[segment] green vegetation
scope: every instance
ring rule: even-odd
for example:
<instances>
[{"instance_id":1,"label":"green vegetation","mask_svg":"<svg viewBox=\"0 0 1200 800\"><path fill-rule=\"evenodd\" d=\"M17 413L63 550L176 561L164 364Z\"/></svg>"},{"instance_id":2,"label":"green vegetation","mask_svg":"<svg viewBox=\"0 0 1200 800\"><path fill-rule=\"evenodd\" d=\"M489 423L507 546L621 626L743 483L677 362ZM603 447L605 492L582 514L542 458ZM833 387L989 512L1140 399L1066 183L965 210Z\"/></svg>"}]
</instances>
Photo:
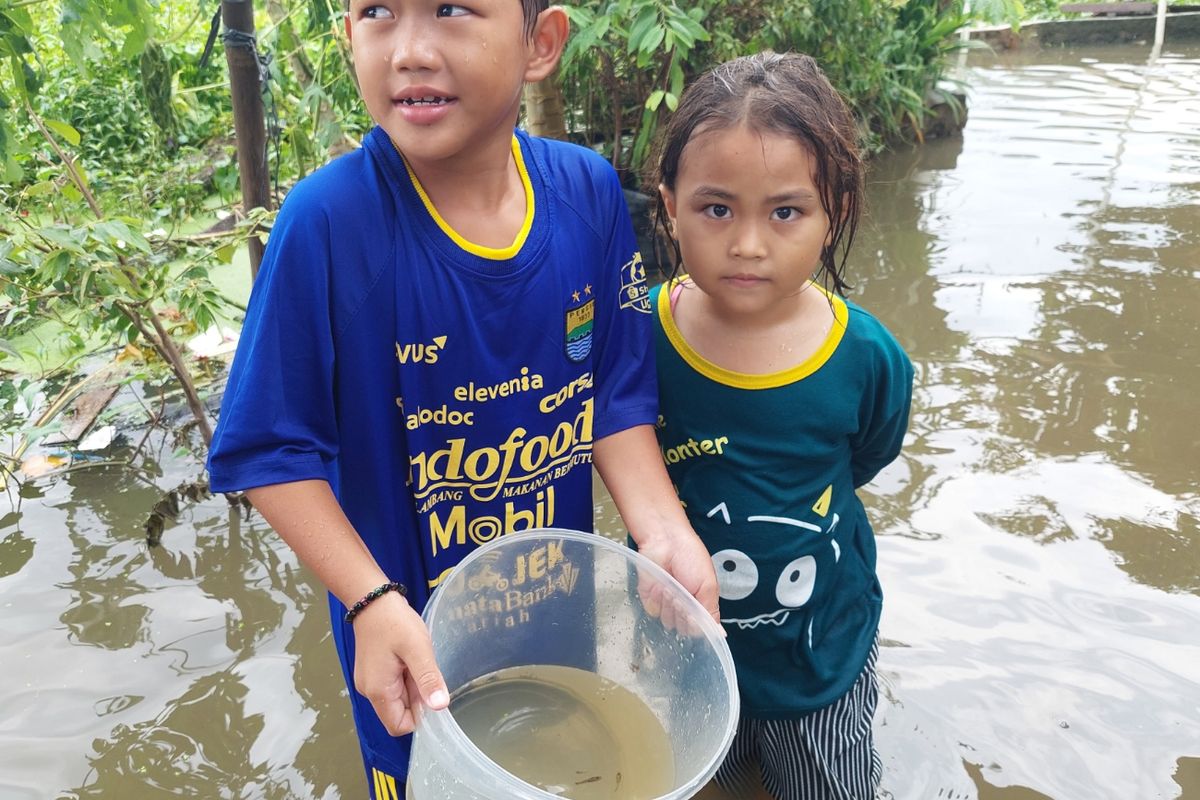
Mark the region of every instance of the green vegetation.
<instances>
[{"instance_id":1,"label":"green vegetation","mask_svg":"<svg viewBox=\"0 0 1200 800\"><path fill-rule=\"evenodd\" d=\"M1028 21L1073 18L1080 18L1080 13L1065 13L1060 9L1065 0L972 0L971 6L974 16L982 22L997 24L1003 23L1015 26ZM1195 0L1167 0L1167 6L1196 6ZM1116 0L1097 0L1097 2L1116 2Z\"/></svg>"},{"instance_id":2,"label":"green vegetation","mask_svg":"<svg viewBox=\"0 0 1200 800\"><path fill-rule=\"evenodd\" d=\"M748 0L736 3L708 0L679 5L671 0L589 0L569 7L575 32L564 58L563 89L574 135L602 149L619 169L636 176L642 169L657 125L675 106L683 86L706 66L735 56L764 49L803 51L815 56L857 112L867 146L875 151L896 140L919 137L928 94L945 72L947 54L963 45L955 33L970 21L960 0L908 0L899 3L874 0Z\"/></svg>"},{"instance_id":3,"label":"green vegetation","mask_svg":"<svg viewBox=\"0 0 1200 800\"><path fill-rule=\"evenodd\" d=\"M12 437L9 454L0 454L0 479L13 468L29 444L54 431L60 422L43 414L59 390L79 384L65 377L95 370L128 345L145 360L141 369L122 371L126 379L181 391L199 436L184 442L202 456L212 432L203 404L204 366L177 343L240 312L212 283L212 269L229 261L254 225L269 226L270 216L259 209L233 225L206 230L237 199L237 169L224 56L219 39L208 62L201 61L209 25L193 4L171 0L0 0L0 192L5 210L0 219L0 372L12 375L0 397L0 433ZM358 104L340 32L340 0L310 0L304 3L268 3L258 31L258 49L269 76L267 102L275 173L281 182L291 181L326 160L330 149L369 124Z\"/></svg>"}]
</instances>

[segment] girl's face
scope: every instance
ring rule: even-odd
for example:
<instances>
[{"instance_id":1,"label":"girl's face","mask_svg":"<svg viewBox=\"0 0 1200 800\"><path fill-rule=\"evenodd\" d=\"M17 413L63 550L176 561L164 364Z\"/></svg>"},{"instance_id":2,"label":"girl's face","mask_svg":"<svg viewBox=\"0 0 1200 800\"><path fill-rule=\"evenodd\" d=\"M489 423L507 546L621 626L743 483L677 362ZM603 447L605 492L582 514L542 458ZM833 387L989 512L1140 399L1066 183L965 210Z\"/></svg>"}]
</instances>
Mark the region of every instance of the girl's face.
<instances>
[{"instance_id":1,"label":"girl's face","mask_svg":"<svg viewBox=\"0 0 1200 800\"><path fill-rule=\"evenodd\" d=\"M717 312L734 315L780 312L805 288L820 264L820 256L831 235L830 222L822 207L813 176L815 164L807 148L795 138L771 132L760 133L744 125L695 134L682 151L674 190L659 186L672 231L679 244L685 268L696 285L711 299Z\"/></svg>"}]
</instances>

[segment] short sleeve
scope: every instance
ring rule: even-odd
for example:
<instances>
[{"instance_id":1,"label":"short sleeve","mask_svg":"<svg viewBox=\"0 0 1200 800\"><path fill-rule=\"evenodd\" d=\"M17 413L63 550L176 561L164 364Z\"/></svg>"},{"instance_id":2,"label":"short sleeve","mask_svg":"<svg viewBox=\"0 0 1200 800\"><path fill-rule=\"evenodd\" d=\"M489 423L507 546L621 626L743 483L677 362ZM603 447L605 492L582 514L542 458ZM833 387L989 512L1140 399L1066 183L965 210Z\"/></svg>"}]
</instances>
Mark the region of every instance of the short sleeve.
<instances>
[{"instance_id":1,"label":"short sleeve","mask_svg":"<svg viewBox=\"0 0 1200 800\"><path fill-rule=\"evenodd\" d=\"M641 424L653 424L657 414L657 384L655 371L649 296L646 273L622 189L615 173L605 164L604 184L606 209L611 209L607 233L607 247L601 263L600 291L597 298L595 377L596 407L594 421L595 437L601 438Z\"/></svg>"},{"instance_id":2,"label":"short sleeve","mask_svg":"<svg viewBox=\"0 0 1200 800\"><path fill-rule=\"evenodd\" d=\"M272 230L252 292L238 346L231 368L208 461L211 490L225 492L308 479L333 480L332 464L337 452L333 388L334 353L329 281L331 236L328 217L302 181L285 200Z\"/></svg>"},{"instance_id":3,"label":"short sleeve","mask_svg":"<svg viewBox=\"0 0 1200 800\"><path fill-rule=\"evenodd\" d=\"M869 482L899 454L908 425L912 394L913 368L909 359L895 339L877 322L878 330L878 341L871 375L866 382L866 390L860 407L858 432L851 438L851 464L853 485L857 488Z\"/></svg>"}]
</instances>

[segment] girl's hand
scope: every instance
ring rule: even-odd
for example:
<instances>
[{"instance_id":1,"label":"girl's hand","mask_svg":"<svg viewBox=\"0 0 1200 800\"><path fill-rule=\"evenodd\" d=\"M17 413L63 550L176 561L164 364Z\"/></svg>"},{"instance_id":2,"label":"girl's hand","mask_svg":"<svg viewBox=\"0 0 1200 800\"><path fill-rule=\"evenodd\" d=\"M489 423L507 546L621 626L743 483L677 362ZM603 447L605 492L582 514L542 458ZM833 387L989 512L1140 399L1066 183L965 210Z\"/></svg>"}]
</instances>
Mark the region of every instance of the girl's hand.
<instances>
[{"instance_id":1,"label":"girl's hand","mask_svg":"<svg viewBox=\"0 0 1200 800\"><path fill-rule=\"evenodd\" d=\"M662 567L696 598L715 621L720 625L718 584L712 561L706 548L688 525L670 532L662 531L638 543L638 551ZM666 596L657 585L646 588L647 582L639 579L639 593L648 612L661 618L667 627L695 636L699 632L683 622L688 618L668 600Z\"/></svg>"},{"instance_id":2,"label":"girl's hand","mask_svg":"<svg viewBox=\"0 0 1200 800\"><path fill-rule=\"evenodd\" d=\"M718 587L715 570L707 550L689 523L665 469L652 426L646 423L596 440L593 445L593 461L641 553L665 569L692 594L719 624ZM639 591L647 611L662 618L664 623L675 629L684 618L672 605L665 602L665 595L645 580L639 579Z\"/></svg>"},{"instance_id":3,"label":"girl's hand","mask_svg":"<svg viewBox=\"0 0 1200 800\"><path fill-rule=\"evenodd\" d=\"M416 723L418 702L436 711L449 705L449 696L444 680L435 662L431 639L423 620L399 593L388 592L375 600L354 618L355 641L354 683L357 690L369 700L387 731L394 736L412 733Z\"/></svg>"}]
</instances>

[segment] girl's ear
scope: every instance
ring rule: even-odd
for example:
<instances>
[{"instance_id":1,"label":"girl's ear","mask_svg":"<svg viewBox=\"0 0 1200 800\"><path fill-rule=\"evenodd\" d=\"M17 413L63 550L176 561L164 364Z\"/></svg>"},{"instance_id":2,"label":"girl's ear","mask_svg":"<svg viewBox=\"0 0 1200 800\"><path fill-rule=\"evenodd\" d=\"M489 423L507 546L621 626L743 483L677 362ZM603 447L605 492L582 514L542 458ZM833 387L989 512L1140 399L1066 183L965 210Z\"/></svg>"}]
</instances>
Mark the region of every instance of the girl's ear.
<instances>
[{"instance_id":1,"label":"girl's ear","mask_svg":"<svg viewBox=\"0 0 1200 800\"><path fill-rule=\"evenodd\" d=\"M676 199L674 191L669 188L664 184L659 183L658 188L669 223L670 229L666 232L674 238L677 227L676 220Z\"/></svg>"},{"instance_id":2,"label":"girl's ear","mask_svg":"<svg viewBox=\"0 0 1200 800\"><path fill-rule=\"evenodd\" d=\"M551 6L538 15L532 35L527 44L529 57L524 78L527 83L535 83L549 76L557 66L566 43L569 31L569 20L564 9L558 6Z\"/></svg>"}]
</instances>

